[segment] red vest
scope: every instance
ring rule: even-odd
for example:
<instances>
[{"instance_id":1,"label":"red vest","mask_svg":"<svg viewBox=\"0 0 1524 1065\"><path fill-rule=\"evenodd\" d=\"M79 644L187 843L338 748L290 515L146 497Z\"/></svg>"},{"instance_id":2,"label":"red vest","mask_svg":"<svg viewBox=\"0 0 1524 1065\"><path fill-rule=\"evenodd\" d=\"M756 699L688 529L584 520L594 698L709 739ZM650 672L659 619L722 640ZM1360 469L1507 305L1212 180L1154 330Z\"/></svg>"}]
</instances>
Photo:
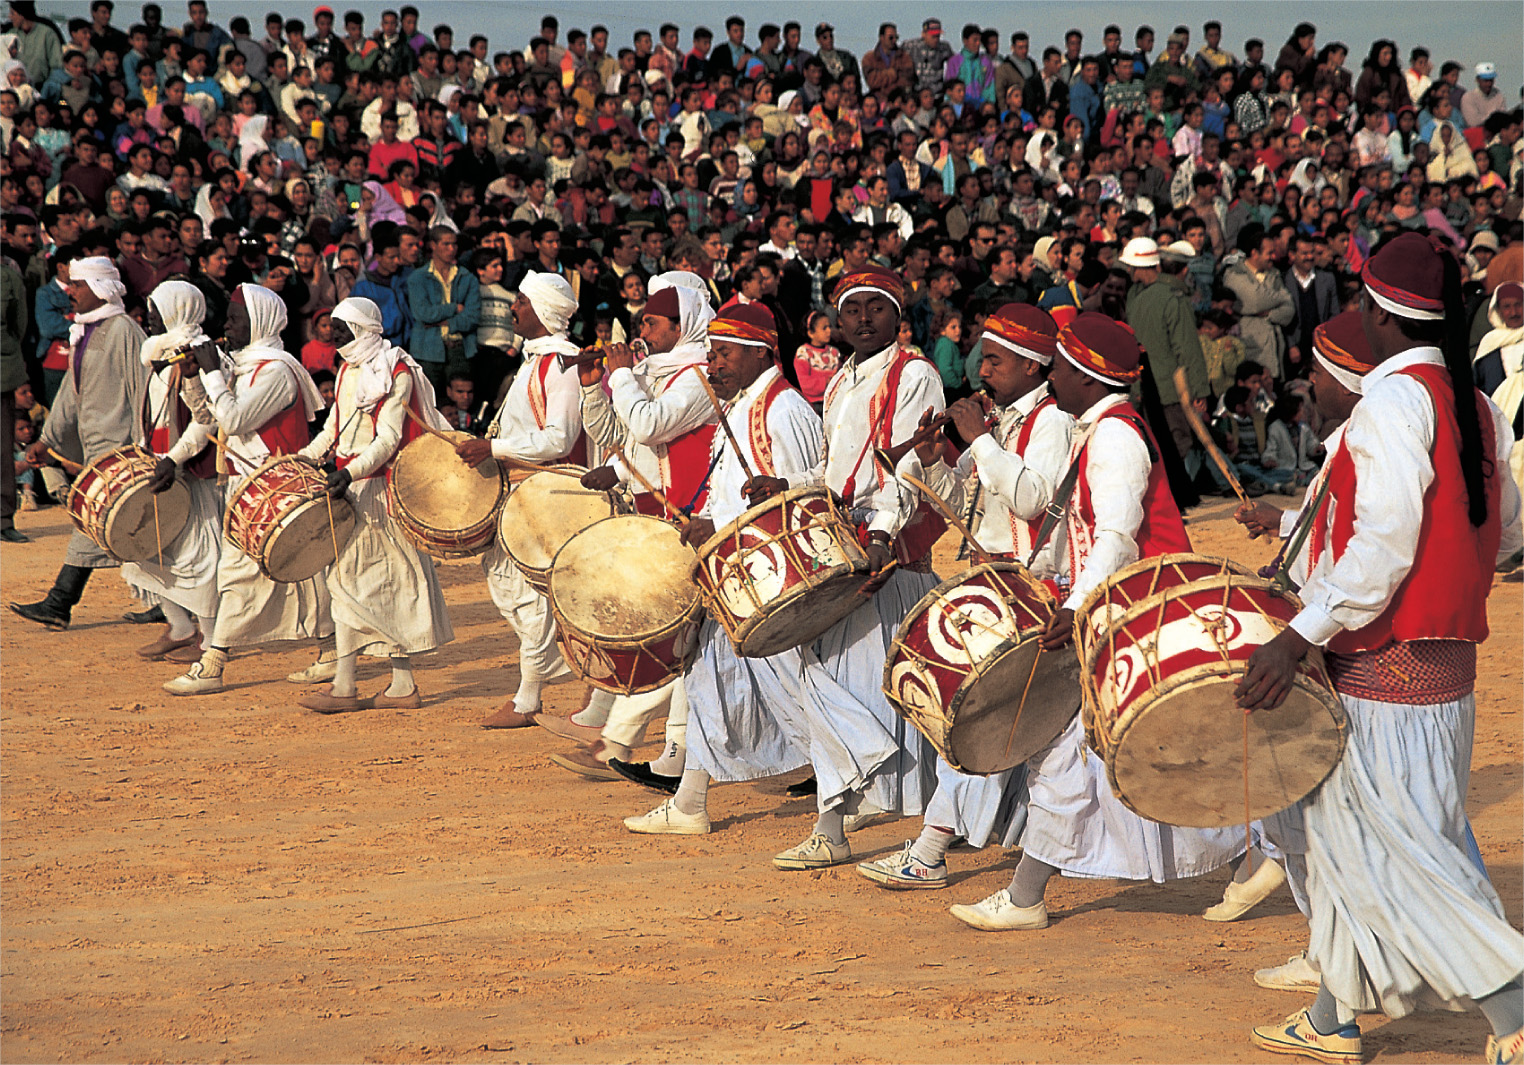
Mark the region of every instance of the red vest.
<instances>
[{"instance_id":1,"label":"red vest","mask_svg":"<svg viewBox=\"0 0 1524 1065\"><path fill-rule=\"evenodd\" d=\"M711 422L678 436L666 444L666 451L661 460L662 486L663 492L674 506L698 510L707 498L707 473L712 439L718 424ZM701 374L707 372L703 366L695 364L670 376L660 390L665 393L684 373L693 372Z\"/></svg>"},{"instance_id":2,"label":"red vest","mask_svg":"<svg viewBox=\"0 0 1524 1065\"><path fill-rule=\"evenodd\" d=\"M1147 425L1127 403L1114 405L1101 414L1099 419L1114 418L1126 422L1143 438L1151 460L1150 470L1142 503L1143 517L1135 536L1140 558L1176 553L1190 552L1192 548L1179 510L1170 491L1157 442ZM1087 443L1077 489L1078 513L1088 529L1093 529L1095 520L1088 476L1089 447ZM1080 567L1071 559L1071 565L1077 572Z\"/></svg>"},{"instance_id":3,"label":"red vest","mask_svg":"<svg viewBox=\"0 0 1524 1065\"><path fill-rule=\"evenodd\" d=\"M548 354L540 357L540 363L528 384L528 396L537 427L542 430L546 427L547 403L547 377L557 359L556 355ZM570 451L561 461L580 466L587 466L587 442L585 433L580 432Z\"/></svg>"},{"instance_id":4,"label":"red vest","mask_svg":"<svg viewBox=\"0 0 1524 1065\"><path fill-rule=\"evenodd\" d=\"M1029 413L1019 428L1012 451L1024 459L1038 417L1048 408L1056 406L1056 399L1050 391ZM1013 544L1019 553L1023 551L1030 552L1030 545L1035 543L1040 532L1042 521L1041 515L1037 520L1022 520L1012 514L1010 518L1012 526ZM1026 532L1025 541L1018 530L1018 526L1023 526ZM1025 557L1019 560L1025 563Z\"/></svg>"},{"instance_id":5,"label":"red vest","mask_svg":"<svg viewBox=\"0 0 1524 1065\"><path fill-rule=\"evenodd\" d=\"M153 429L149 435L149 449L158 455L166 455L179 437L185 432L192 420L191 414L177 393L165 417L173 423L173 435L170 426L163 426ZM197 455L183 465L186 473L200 479L209 479L216 476L216 448L209 442Z\"/></svg>"},{"instance_id":6,"label":"red vest","mask_svg":"<svg viewBox=\"0 0 1524 1065\"><path fill-rule=\"evenodd\" d=\"M792 389L792 385L780 373L748 410L748 443L756 461L756 472L762 476L776 476L776 470L770 434L767 427L767 418L771 407L778 397Z\"/></svg>"},{"instance_id":7,"label":"red vest","mask_svg":"<svg viewBox=\"0 0 1524 1065\"><path fill-rule=\"evenodd\" d=\"M1436 434L1430 457L1435 473L1423 499L1423 516L1414 563L1381 615L1361 629L1341 632L1327 645L1331 652L1346 654L1379 649L1395 642L1436 639L1482 642L1488 634L1486 610L1501 533L1499 513L1500 490L1492 419L1485 400L1477 394L1485 457L1487 519L1481 527L1473 526L1468 517L1466 486L1460 464L1459 428L1455 417L1453 386L1447 369L1436 365L1417 365L1398 371L1419 381L1428 391L1436 412ZM1329 507L1323 508L1314 521L1308 567L1315 566L1325 541L1337 561L1353 535L1355 522L1356 470L1345 444L1329 460L1329 493L1336 504L1330 528Z\"/></svg>"},{"instance_id":8,"label":"red vest","mask_svg":"<svg viewBox=\"0 0 1524 1065\"><path fill-rule=\"evenodd\" d=\"M296 399L286 408L259 428L258 433L272 456L296 454L310 442L310 431L299 389ZM272 362L259 363L250 379L251 386L261 371Z\"/></svg>"},{"instance_id":9,"label":"red vest","mask_svg":"<svg viewBox=\"0 0 1524 1065\"><path fill-rule=\"evenodd\" d=\"M393 457L414 440L425 434L424 428L412 418L405 417L398 447L393 453ZM426 421L426 416L421 405L420 392L416 380L409 396L409 406L419 419ZM373 435L385 402L384 397L370 409ZM411 373L411 368L399 359L392 372L392 380ZM335 454L335 463L338 468L346 468L356 456L343 456ZM339 394L338 389L348 363L341 366L335 382L335 397ZM390 459L384 466L385 475L389 478L391 471Z\"/></svg>"}]
</instances>

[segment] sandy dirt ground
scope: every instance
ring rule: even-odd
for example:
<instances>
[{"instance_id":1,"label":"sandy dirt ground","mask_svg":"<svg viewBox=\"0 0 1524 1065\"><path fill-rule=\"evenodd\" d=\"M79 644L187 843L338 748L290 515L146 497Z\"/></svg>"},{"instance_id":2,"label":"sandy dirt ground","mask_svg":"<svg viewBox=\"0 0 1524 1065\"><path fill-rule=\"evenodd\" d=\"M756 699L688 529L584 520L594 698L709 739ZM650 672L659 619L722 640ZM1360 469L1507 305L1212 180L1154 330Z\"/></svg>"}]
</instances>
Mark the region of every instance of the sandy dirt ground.
<instances>
[{"instance_id":1,"label":"sandy dirt ground","mask_svg":"<svg viewBox=\"0 0 1524 1065\"><path fill-rule=\"evenodd\" d=\"M0 1057L7 1061L1239 1061L1268 1060L1248 1043L1247 1027L1289 1015L1306 997L1256 988L1250 974L1303 948L1305 926L1284 890L1239 924L1209 924L1195 915L1220 897L1227 871L1165 886L1059 879L1049 892L1055 922L1043 933L980 934L948 916L947 904L978 900L1007 882L1015 852L953 850L949 889L888 894L845 867L814 873L775 872L768 858L808 834L814 802L786 797L784 778L711 791L712 836L638 837L619 823L660 798L631 785L583 781L546 760L568 745L542 729L483 733L476 721L517 685L516 640L492 608L478 566L459 561L441 567L458 641L418 663L424 708L326 717L300 710L284 675L311 660L312 649L288 645L234 659L225 694L173 699L158 688L176 669L133 654L156 633L119 620L132 604L116 571L98 572L66 633L49 632L0 611L3 645ZM1470 807L1475 830L1512 921L1521 918L1521 586L1501 584L1492 600L1493 638L1483 647ZM1366 1018L1367 1060L1433 1062L1477 1059L1488 1030L1479 1015L1420 1014L1397 1022ZM68 520L56 509L17 516L33 545L4 545L0 590L5 600L41 598L62 560ZM1271 550L1245 541L1218 502L1191 515L1196 546L1261 564ZM879 856L919 831L919 820L876 825L852 837L858 856ZM552 712L575 712L586 690L576 681L548 689ZM385 686L378 663L361 663L362 692ZM958 569L944 540L939 572Z\"/></svg>"}]
</instances>

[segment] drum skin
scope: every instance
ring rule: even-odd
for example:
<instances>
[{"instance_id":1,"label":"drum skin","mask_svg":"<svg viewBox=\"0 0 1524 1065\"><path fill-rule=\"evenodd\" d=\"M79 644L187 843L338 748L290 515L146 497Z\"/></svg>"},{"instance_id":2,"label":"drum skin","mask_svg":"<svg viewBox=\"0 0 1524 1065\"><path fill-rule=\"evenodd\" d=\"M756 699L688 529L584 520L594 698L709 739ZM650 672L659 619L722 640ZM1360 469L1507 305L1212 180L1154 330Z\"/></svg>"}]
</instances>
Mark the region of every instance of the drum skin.
<instances>
[{"instance_id":1,"label":"drum skin","mask_svg":"<svg viewBox=\"0 0 1524 1065\"><path fill-rule=\"evenodd\" d=\"M939 584L914 606L900 625L885 664L883 688L892 706L928 739L948 763L961 772L977 775L996 773L1022 763L1053 741L1079 711L1080 688L1075 661L1068 653L1039 652L1038 640L1055 608L1052 596L1017 563L994 562L978 565Z\"/></svg>"},{"instance_id":2,"label":"drum skin","mask_svg":"<svg viewBox=\"0 0 1524 1065\"><path fill-rule=\"evenodd\" d=\"M501 508L497 523L498 543L530 584L543 592L547 590L552 564L559 550L578 533L615 514L615 508L609 493L582 487L577 477L542 471L531 473L516 485ZM570 464L560 467L580 475L588 471Z\"/></svg>"},{"instance_id":3,"label":"drum skin","mask_svg":"<svg viewBox=\"0 0 1524 1065\"><path fill-rule=\"evenodd\" d=\"M812 487L787 490L751 508L702 544L692 573L710 613L731 639L740 656L766 657L810 643L863 604L861 591L870 578L870 565L854 530L826 489Z\"/></svg>"},{"instance_id":4,"label":"drum skin","mask_svg":"<svg viewBox=\"0 0 1524 1065\"><path fill-rule=\"evenodd\" d=\"M345 498L332 499L327 495L325 475L299 458L281 455L266 462L243 482L229 499L224 518L224 538L251 557L265 576L277 583L295 583L313 577L335 561L337 553L352 535L356 521L352 504Z\"/></svg>"},{"instance_id":5,"label":"drum skin","mask_svg":"<svg viewBox=\"0 0 1524 1065\"><path fill-rule=\"evenodd\" d=\"M1266 817L1304 798L1334 769L1344 751L1346 719L1316 648L1302 661L1291 692L1279 708L1246 713L1237 707L1233 693L1244 674L1249 656L1287 626L1300 608L1298 600L1265 580L1222 569L1216 575L1178 583L1162 580L1155 592L1123 609L1107 601L1104 587L1088 597L1076 619L1076 641L1085 689L1085 728L1091 744L1104 757L1109 782L1117 798L1140 816L1181 827L1217 828ZM1245 805L1245 744L1247 740L1248 801Z\"/></svg>"},{"instance_id":6,"label":"drum skin","mask_svg":"<svg viewBox=\"0 0 1524 1065\"><path fill-rule=\"evenodd\" d=\"M695 655L702 605L690 575L695 558L692 549L682 544L679 529L664 520L641 515L621 515L601 520L573 536L557 553L551 569L548 594L564 657L575 672L594 686L618 694L635 694L653 690L681 676Z\"/></svg>"},{"instance_id":7,"label":"drum skin","mask_svg":"<svg viewBox=\"0 0 1524 1065\"><path fill-rule=\"evenodd\" d=\"M448 441L430 434L416 438L398 453L388 475L389 510L408 539L417 548L438 558L462 558L480 554L491 545L508 486L500 465L492 459L470 468L455 454L453 444L473 438L467 433L451 432Z\"/></svg>"},{"instance_id":8,"label":"drum skin","mask_svg":"<svg viewBox=\"0 0 1524 1065\"><path fill-rule=\"evenodd\" d=\"M71 519L78 529L104 551L120 562L142 562L156 560L162 549L180 535L190 517L191 501L189 489L177 479L165 492L155 495L148 486L160 456L135 445L127 445L102 455L84 467L71 486L65 502Z\"/></svg>"}]
</instances>

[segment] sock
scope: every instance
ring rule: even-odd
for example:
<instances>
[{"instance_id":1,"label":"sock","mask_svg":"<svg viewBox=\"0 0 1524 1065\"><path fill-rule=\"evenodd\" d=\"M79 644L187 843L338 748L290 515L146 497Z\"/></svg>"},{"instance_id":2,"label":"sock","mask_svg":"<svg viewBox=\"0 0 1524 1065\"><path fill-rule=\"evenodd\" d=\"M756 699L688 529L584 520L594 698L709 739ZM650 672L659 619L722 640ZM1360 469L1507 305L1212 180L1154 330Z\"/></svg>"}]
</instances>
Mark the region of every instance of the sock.
<instances>
[{"instance_id":1,"label":"sock","mask_svg":"<svg viewBox=\"0 0 1524 1065\"><path fill-rule=\"evenodd\" d=\"M707 807L707 792L711 779L704 770L698 768L684 769L674 803L679 812L690 815L697 815L705 812Z\"/></svg>"},{"instance_id":2,"label":"sock","mask_svg":"<svg viewBox=\"0 0 1524 1065\"><path fill-rule=\"evenodd\" d=\"M631 748L621 743L604 738L599 741L601 748L595 753L606 759L617 759L623 762L628 762L632 755Z\"/></svg>"},{"instance_id":3,"label":"sock","mask_svg":"<svg viewBox=\"0 0 1524 1065\"><path fill-rule=\"evenodd\" d=\"M527 715L537 713L540 709L543 684L541 678L523 675L518 689L514 698L514 707L519 713Z\"/></svg>"},{"instance_id":4,"label":"sock","mask_svg":"<svg viewBox=\"0 0 1524 1065\"><path fill-rule=\"evenodd\" d=\"M911 856L927 865L934 866L944 861L946 853L954 838L953 830L926 824L911 848Z\"/></svg>"},{"instance_id":5,"label":"sock","mask_svg":"<svg viewBox=\"0 0 1524 1065\"><path fill-rule=\"evenodd\" d=\"M685 773L685 748L674 741L668 741L661 756L650 763L650 768L653 773L669 776L681 775Z\"/></svg>"},{"instance_id":6,"label":"sock","mask_svg":"<svg viewBox=\"0 0 1524 1065\"><path fill-rule=\"evenodd\" d=\"M847 843L844 826L845 804L835 806L829 810L821 810L813 830L815 834L823 835L832 843L839 846Z\"/></svg>"},{"instance_id":7,"label":"sock","mask_svg":"<svg viewBox=\"0 0 1524 1065\"><path fill-rule=\"evenodd\" d=\"M331 693L336 698L351 698L357 695L356 678L357 653L342 654L338 659L336 673L332 682Z\"/></svg>"},{"instance_id":8,"label":"sock","mask_svg":"<svg viewBox=\"0 0 1524 1065\"><path fill-rule=\"evenodd\" d=\"M1308 1021L1320 1035L1332 1035L1342 1027L1339 1017L1338 1002L1324 984L1320 984L1316 999L1308 1011Z\"/></svg>"},{"instance_id":9,"label":"sock","mask_svg":"<svg viewBox=\"0 0 1524 1065\"><path fill-rule=\"evenodd\" d=\"M1492 1026L1495 1037L1501 1041L1524 1027L1524 978L1517 978L1497 990L1476 1000L1478 1006Z\"/></svg>"},{"instance_id":10,"label":"sock","mask_svg":"<svg viewBox=\"0 0 1524 1065\"><path fill-rule=\"evenodd\" d=\"M601 729L606 723L615 698L613 694L599 689L594 689L590 694L587 702L583 709L572 715L571 719L573 723L583 726Z\"/></svg>"},{"instance_id":11,"label":"sock","mask_svg":"<svg viewBox=\"0 0 1524 1065\"><path fill-rule=\"evenodd\" d=\"M190 613L178 604L163 599L160 605L169 626L169 638L177 641L189 638L196 631Z\"/></svg>"},{"instance_id":12,"label":"sock","mask_svg":"<svg viewBox=\"0 0 1524 1065\"><path fill-rule=\"evenodd\" d=\"M1057 872L1057 868L1036 858L1029 854L1023 854L1008 888L1008 893L1014 905L1024 908L1034 906L1043 900L1048 880Z\"/></svg>"},{"instance_id":13,"label":"sock","mask_svg":"<svg viewBox=\"0 0 1524 1065\"><path fill-rule=\"evenodd\" d=\"M201 647L204 651L212 646L211 642L215 626L215 614L208 616L202 616L197 619L200 627L200 631L202 635Z\"/></svg>"},{"instance_id":14,"label":"sock","mask_svg":"<svg viewBox=\"0 0 1524 1065\"><path fill-rule=\"evenodd\" d=\"M390 697L399 697L411 694L415 688L415 683L412 673L410 659L407 655L392 655L389 660L392 670L392 681L384 693Z\"/></svg>"}]
</instances>

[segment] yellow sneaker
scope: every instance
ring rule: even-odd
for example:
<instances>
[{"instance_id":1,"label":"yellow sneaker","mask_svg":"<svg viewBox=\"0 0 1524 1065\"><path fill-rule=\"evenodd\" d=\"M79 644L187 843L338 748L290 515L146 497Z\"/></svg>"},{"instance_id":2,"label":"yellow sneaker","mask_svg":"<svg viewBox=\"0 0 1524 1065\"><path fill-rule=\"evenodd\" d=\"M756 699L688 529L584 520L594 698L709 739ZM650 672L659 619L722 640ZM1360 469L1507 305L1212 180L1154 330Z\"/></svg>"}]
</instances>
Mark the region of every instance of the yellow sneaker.
<instances>
[{"instance_id":1,"label":"yellow sneaker","mask_svg":"<svg viewBox=\"0 0 1524 1065\"><path fill-rule=\"evenodd\" d=\"M1485 1054L1485 1061L1490 1065L1524 1065L1524 1027L1501 1040L1492 1035L1488 1037Z\"/></svg>"},{"instance_id":2,"label":"yellow sneaker","mask_svg":"<svg viewBox=\"0 0 1524 1065\"><path fill-rule=\"evenodd\" d=\"M1251 1032L1252 1043L1269 1052L1309 1058L1332 1065L1359 1065L1362 1061L1362 1050L1359 1026L1353 1022L1345 1025L1330 1035L1319 1034L1308 1019L1308 1009L1302 1009L1279 1024L1256 1027Z\"/></svg>"}]
</instances>

